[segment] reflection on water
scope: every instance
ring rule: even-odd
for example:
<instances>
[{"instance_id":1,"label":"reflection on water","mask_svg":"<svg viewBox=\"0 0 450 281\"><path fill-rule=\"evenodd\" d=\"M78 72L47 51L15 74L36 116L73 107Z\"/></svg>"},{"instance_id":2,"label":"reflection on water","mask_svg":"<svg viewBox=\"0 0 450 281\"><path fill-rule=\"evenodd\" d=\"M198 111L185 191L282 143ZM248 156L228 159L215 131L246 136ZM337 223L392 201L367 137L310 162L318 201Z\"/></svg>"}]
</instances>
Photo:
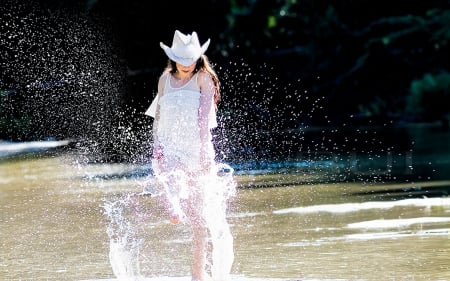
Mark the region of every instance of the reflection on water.
<instances>
[{"instance_id":1,"label":"reflection on water","mask_svg":"<svg viewBox=\"0 0 450 281\"><path fill-rule=\"evenodd\" d=\"M322 180L320 175L331 175L330 171L322 167L311 172L307 168L290 168L278 173L240 173L236 178L241 187L231 202L228 216L235 242L235 260L232 273L252 277L280 277L301 280L450 280L450 181L447 173L440 172L430 178L419 178L416 170L408 176L410 180L360 180L336 181ZM190 271L190 234L188 225L169 223L168 216L152 196L129 196L142 191L143 174L149 167L133 164L77 164L77 155L55 153L35 158L18 158L0 162L0 275L3 280L74 280L114 278L110 257L109 221L103 210L105 202L117 202L128 197L123 209L129 228L122 229L134 243L139 262L134 269L145 276L187 276ZM413 155L413 165L423 163L425 167L438 165L441 172L448 158L448 153L429 152ZM418 150L426 150L417 140L415 144Z\"/></svg>"}]
</instances>

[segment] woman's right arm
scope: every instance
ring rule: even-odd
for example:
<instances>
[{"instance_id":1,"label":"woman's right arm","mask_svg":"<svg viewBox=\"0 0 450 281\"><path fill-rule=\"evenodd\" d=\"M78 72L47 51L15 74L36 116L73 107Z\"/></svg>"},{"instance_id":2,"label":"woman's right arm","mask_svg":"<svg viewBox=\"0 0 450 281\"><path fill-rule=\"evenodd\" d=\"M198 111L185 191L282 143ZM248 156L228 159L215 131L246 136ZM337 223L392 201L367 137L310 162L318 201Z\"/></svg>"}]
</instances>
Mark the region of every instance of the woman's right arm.
<instances>
[{"instance_id":1,"label":"woman's right arm","mask_svg":"<svg viewBox=\"0 0 450 281\"><path fill-rule=\"evenodd\" d=\"M158 127L160 116L160 107L159 102L158 102L154 119L152 128L153 138L153 158L157 159L161 159L163 155L163 149L158 139ZM159 79L158 84L158 92L157 94L159 98L160 98L164 90L164 80L165 82L164 75L165 77L164 73Z\"/></svg>"}]
</instances>

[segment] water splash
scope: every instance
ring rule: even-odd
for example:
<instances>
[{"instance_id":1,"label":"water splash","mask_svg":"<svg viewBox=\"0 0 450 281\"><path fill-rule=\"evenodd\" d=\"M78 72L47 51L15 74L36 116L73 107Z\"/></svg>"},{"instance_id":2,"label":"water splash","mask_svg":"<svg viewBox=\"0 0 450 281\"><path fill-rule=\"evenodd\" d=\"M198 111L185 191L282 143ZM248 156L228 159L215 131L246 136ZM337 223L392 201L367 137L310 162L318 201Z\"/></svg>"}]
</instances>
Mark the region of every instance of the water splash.
<instances>
[{"instance_id":1,"label":"water splash","mask_svg":"<svg viewBox=\"0 0 450 281\"><path fill-rule=\"evenodd\" d=\"M26 140L42 140L50 137L58 140L69 139L77 141L79 150L84 152L86 156L96 155L110 151L118 152L126 133L117 123L124 120L124 113L118 113L116 109L121 107L126 81L126 69L121 56L121 50L105 20L88 13L76 10L68 11L61 9L47 9L37 1L21 1L5 0L0 7L0 48L2 55L0 66L2 70L0 84L0 119L7 120L6 125L0 132L0 138ZM105 141L117 137L122 141Z\"/></svg>"},{"instance_id":2,"label":"water splash","mask_svg":"<svg viewBox=\"0 0 450 281\"><path fill-rule=\"evenodd\" d=\"M133 195L128 194L123 198L119 198L114 201L106 201L103 206L104 212L109 217L109 223L107 228L107 232L110 239L109 259L114 275L120 280L137 280L141 277L141 273L139 259L140 249L144 241L144 239L138 235L138 226L135 220L129 214L130 206L135 199Z\"/></svg>"},{"instance_id":3,"label":"water splash","mask_svg":"<svg viewBox=\"0 0 450 281\"><path fill-rule=\"evenodd\" d=\"M146 235L156 235L142 229L142 222L150 220L155 216L142 208L140 201L144 195L163 201L161 197L168 198L166 207L179 214L184 225L189 223L184 212L183 204L189 193L188 178L181 174L176 177L178 189L173 189L173 181L165 181L164 176L174 180L174 175L163 175L158 178L151 173L143 185L143 191L138 194L127 194L106 200L103 205L104 213L109 220L107 230L110 241L110 247L109 256L114 275L121 280L140 280L145 277L141 252L145 247ZM234 260L233 239L226 217L229 198L236 195L236 184L233 178L233 168L226 164L220 163L215 166L215 172L201 177L197 186L201 188L203 199L203 206L198 206L198 210L202 210L201 215L209 231L209 243L211 252L207 253L207 272L216 280L228 280Z\"/></svg>"},{"instance_id":4,"label":"water splash","mask_svg":"<svg viewBox=\"0 0 450 281\"><path fill-rule=\"evenodd\" d=\"M212 176L208 176L201 180L205 181L201 185L205 187L205 205L203 209L203 217L205 218L207 226L210 232L210 237L212 246L211 261L211 275L216 280L228 280L232 265L234 260L233 243L233 238L231 234L230 229L226 220L227 201L230 197L235 195L235 184L232 178L233 169L229 166L224 164L219 164L218 171L220 177Z\"/></svg>"}]
</instances>

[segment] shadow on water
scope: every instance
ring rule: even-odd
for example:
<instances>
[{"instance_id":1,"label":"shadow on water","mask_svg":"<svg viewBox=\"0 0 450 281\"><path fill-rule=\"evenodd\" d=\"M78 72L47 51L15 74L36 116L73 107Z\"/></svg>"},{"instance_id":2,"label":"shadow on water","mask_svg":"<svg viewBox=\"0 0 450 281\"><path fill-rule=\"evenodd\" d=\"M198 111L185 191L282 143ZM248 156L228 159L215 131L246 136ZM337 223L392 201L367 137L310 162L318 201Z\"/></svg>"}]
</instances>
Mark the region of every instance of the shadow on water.
<instances>
[{"instance_id":1,"label":"shadow on water","mask_svg":"<svg viewBox=\"0 0 450 281\"><path fill-rule=\"evenodd\" d=\"M369 197L373 200L381 201L382 200L397 200L419 198L445 197L449 196L450 190L450 185L447 183L443 185L427 186L418 185L413 187L392 188L384 190L354 192L348 195L353 196L360 196Z\"/></svg>"}]
</instances>

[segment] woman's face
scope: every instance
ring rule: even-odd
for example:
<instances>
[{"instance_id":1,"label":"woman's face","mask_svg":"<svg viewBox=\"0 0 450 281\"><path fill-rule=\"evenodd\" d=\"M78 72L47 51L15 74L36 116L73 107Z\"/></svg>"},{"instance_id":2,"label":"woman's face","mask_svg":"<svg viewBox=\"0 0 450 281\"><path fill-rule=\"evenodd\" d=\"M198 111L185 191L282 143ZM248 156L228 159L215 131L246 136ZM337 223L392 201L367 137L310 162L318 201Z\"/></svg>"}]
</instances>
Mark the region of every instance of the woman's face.
<instances>
[{"instance_id":1,"label":"woman's face","mask_svg":"<svg viewBox=\"0 0 450 281\"><path fill-rule=\"evenodd\" d=\"M185 66L181 64L177 63L176 64L177 70L182 73L185 74L189 74L194 71L196 64L196 62L194 62L194 63L188 66Z\"/></svg>"}]
</instances>

